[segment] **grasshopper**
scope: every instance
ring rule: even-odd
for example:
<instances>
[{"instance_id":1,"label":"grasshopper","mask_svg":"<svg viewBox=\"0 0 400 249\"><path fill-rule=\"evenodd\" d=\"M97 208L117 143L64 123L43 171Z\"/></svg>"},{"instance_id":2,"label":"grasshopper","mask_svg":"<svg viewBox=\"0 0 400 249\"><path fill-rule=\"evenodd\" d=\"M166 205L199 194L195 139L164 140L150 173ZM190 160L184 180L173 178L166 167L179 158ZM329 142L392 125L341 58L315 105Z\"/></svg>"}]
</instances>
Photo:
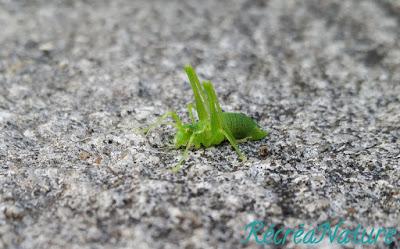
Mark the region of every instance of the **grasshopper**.
<instances>
[{"instance_id":1,"label":"grasshopper","mask_svg":"<svg viewBox=\"0 0 400 249\"><path fill-rule=\"evenodd\" d=\"M207 148L213 146L221 144L223 141L228 140L241 160L245 162L246 158L240 150L238 146L238 141L255 140L263 139L268 133L261 128L253 119L242 113L230 112L222 112L214 87L210 81L203 81L201 85L194 69L189 65L184 68L188 77L192 89L194 94L195 103L189 103L187 107L191 123L183 123L176 112L168 112L160 117L155 123L144 130L147 134L150 130L163 123L166 118L171 117L174 121L173 125L176 127L176 133L174 137L174 147L177 148L185 147L183 154L177 165L171 169L175 172L179 170L183 162L187 159L189 149L193 147L198 149L202 146ZM198 120L196 120L192 109L196 109Z\"/></svg>"}]
</instances>

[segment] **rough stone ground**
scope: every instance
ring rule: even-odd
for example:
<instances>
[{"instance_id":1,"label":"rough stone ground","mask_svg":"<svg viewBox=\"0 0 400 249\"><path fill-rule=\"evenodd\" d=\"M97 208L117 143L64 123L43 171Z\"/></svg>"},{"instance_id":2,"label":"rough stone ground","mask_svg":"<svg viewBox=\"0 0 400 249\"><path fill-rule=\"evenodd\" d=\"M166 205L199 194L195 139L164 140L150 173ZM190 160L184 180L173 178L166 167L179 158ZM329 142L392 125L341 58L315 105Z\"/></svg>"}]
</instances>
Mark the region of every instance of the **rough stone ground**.
<instances>
[{"instance_id":1,"label":"rough stone ground","mask_svg":"<svg viewBox=\"0 0 400 249\"><path fill-rule=\"evenodd\" d=\"M396 0L335 0L329 1L307 0L163 1L159 0L113 1L27 1L0 0L0 248L259 248L255 244L241 245L243 226L256 219L289 227L304 223L311 227L328 220L334 222L343 217L348 228L359 224L367 227L400 226L400 128L400 2ZM169 109L175 109L187 120L185 105L193 98L182 68L187 63L193 64L202 78L213 80L225 110L240 111L253 117L271 133L267 139L240 145L250 160L241 163L228 144L193 152L179 175L166 170L179 159L181 151L168 149L174 130L168 126L157 129L146 138L136 133L134 129L149 123ZM399 243L386 246L381 243L378 248L399 248ZM324 248L341 248L326 243ZM294 248L292 242L283 248Z\"/></svg>"}]
</instances>

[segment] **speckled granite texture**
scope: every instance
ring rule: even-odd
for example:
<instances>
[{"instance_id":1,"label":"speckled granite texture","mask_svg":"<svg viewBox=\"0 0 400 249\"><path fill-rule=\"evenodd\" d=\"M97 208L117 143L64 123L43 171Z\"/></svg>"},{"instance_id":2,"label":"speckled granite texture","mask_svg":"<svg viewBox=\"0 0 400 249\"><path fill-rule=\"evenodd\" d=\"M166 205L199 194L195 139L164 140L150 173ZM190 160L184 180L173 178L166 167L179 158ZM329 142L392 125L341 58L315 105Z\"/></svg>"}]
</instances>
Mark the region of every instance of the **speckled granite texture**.
<instances>
[{"instance_id":1,"label":"speckled granite texture","mask_svg":"<svg viewBox=\"0 0 400 249\"><path fill-rule=\"evenodd\" d=\"M181 0L89 1L0 0L0 248L20 249L41 248L59 249L128 248L259 248L256 244L241 245L244 226L255 219L290 227L303 223L311 226L344 218L348 227L358 224L369 227L400 226L400 4L398 0L297 0L251 0L185 1ZM187 121L186 105L193 97L182 68L187 62L195 66L201 78L211 80L215 85L224 110L244 112L257 120L271 135L266 139L239 145L250 159L242 164L228 144L192 151L182 171L174 175L167 169L179 160L181 151L169 149L169 144L174 132L168 125L154 130L147 138L135 132L137 128L150 123L169 109L176 110ZM399 243L388 246L381 244L372 248L399 248ZM324 248L341 248L326 243ZM282 248L295 248L292 242Z\"/></svg>"}]
</instances>

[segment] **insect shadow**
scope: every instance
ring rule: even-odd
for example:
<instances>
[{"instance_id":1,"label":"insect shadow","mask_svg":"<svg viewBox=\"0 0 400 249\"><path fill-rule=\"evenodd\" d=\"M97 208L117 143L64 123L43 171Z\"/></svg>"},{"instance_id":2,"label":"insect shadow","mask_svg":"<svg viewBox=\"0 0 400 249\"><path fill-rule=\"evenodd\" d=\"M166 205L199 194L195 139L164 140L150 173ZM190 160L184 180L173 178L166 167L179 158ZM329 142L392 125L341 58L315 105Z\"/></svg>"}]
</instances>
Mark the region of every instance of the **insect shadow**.
<instances>
[{"instance_id":1,"label":"insect shadow","mask_svg":"<svg viewBox=\"0 0 400 249\"><path fill-rule=\"evenodd\" d=\"M242 113L230 112L222 112L214 87L210 81L203 81L201 84L195 72L195 70L189 65L184 68L189 80L194 96L195 101L187 105L188 112L191 122L187 124L182 122L176 112L170 111L163 115L152 125L142 130L147 135L149 131L164 123L169 116L175 121L171 123L176 129L176 133L174 137L174 147L177 148L185 147L182 157L172 169L175 173L180 169L183 162L187 159L189 149L193 147L197 149L201 147L209 147L221 144L223 141L228 140L241 160L245 161L246 157L240 150L237 143L249 140L261 140L269 134L261 128L253 119ZM196 120L192 110L196 110L198 120Z\"/></svg>"}]
</instances>

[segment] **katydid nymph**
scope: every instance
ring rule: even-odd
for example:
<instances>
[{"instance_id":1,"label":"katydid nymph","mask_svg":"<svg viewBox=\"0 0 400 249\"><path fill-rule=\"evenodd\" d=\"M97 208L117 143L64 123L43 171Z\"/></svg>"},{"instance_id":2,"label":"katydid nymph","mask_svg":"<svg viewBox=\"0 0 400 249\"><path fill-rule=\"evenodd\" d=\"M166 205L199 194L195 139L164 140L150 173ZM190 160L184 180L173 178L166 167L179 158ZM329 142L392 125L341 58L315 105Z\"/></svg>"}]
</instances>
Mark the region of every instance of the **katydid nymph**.
<instances>
[{"instance_id":1,"label":"katydid nymph","mask_svg":"<svg viewBox=\"0 0 400 249\"><path fill-rule=\"evenodd\" d=\"M246 158L240 150L238 146L238 140L261 140L269 134L265 131L251 118L242 113L230 112L222 112L214 87L210 81L203 81L201 85L194 69L189 65L184 68L187 75L194 94L195 101L187 106L191 123L184 124L179 117L176 112L169 112L160 117L156 123L145 129L146 134L155 127L163 123L166 118L171 117L174 121L173 125L176 127L176 133L174 139L174 147L177 148L185 147L183 154L177 165L173 168L173 172L179 170L183 162L187 159L189 149L193 147L198 149L202 146L206 148L220 144L227 139L243 162ZM198 120L196 120L192 109L196 109Z\"/></svg>"}]
</instances>

